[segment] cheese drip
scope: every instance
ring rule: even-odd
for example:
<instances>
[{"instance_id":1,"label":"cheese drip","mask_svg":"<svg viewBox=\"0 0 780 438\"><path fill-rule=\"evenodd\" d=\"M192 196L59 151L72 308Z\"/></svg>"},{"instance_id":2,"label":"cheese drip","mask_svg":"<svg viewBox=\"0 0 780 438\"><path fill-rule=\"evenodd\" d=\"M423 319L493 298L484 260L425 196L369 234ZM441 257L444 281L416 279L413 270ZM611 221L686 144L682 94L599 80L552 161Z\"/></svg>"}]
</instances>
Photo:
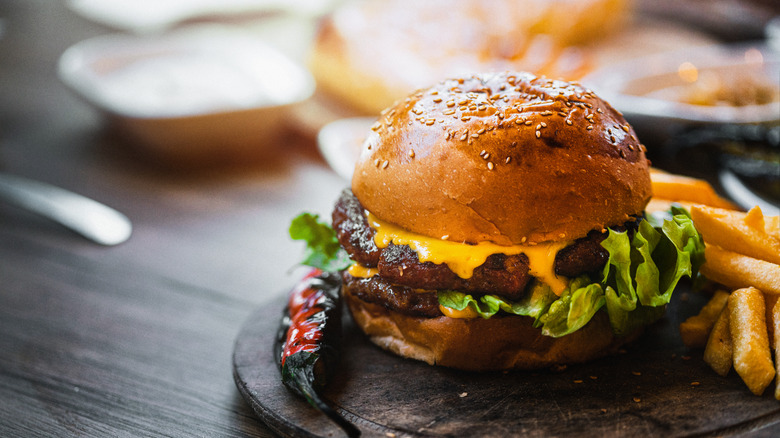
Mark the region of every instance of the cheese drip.
<instances>
[{"instance_id":1,"label":"cheese drip","mask_svg":"<svg viewBox=\"0 0 780 438\"><path fill-rule=\"evenodd\" d=\"M490 255L499 253L509 255L526 254L529 260L529 270L530 274L551 287L554 293L560 295L568 284L567 278L557 276L554 271L554 262L557 252L567 246L570 242L555 242L532 245L521 245L503 246L488 242L480 242L474 245L432 238L404 230L397 226L381 220L368 211L367 216L370 225L376 232L374 239L375 243L380 249L385 248L391 244L408 246L416 252L421 263L430 261L436 264L446 264L455 274L464 279L472 278L474 269L483 264Z\"/></svg>"},{"instance_id":2,"label":"cheese drip","mask_svg":"<svg viewBox=\"0 0 780 438\"><path fill-rule=\"evenodd\" d=\"M374 276L378 274L378 268L372 268L361 265L358 263L354 263L348 268L347 272L352 276L358 278L369 278Z\"/></svg>"}]
</instances>

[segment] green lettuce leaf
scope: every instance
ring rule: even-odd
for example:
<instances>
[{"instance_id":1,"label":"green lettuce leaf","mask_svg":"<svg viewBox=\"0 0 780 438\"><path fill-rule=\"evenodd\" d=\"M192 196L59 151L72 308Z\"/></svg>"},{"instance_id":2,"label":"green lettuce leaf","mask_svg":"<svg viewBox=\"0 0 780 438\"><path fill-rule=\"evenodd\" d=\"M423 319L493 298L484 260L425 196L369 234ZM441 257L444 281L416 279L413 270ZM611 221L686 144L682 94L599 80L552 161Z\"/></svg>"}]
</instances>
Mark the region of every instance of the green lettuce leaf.
<instances>
[{"instance_id":1,"label":"green lettuce leaf","mask_svg":"<svg viewBox=\"0 0 780 438\"><path fill-rule=\"evenodd\" d=\"M604 290L599 283L589 283L588 277L580 277L570 282L560 297L550 305L548 312L540 317L538 321L542 323L542 333L547 336L556 337L565 336L578 330L588 323L596 312L605 304Z\"/></svg>"},{"instance_id":2,"label":"green lettuce leaf","mask_svg":"<svg viewBox=\"0 0 780 438\"><path fill-rule=\"evenodd\" d=\"M481 316L486 319L496 314L500 310L512 314L537 318L546 312L550 304L558 298L548 286L535 282L530 291L522 300L514 302L495 295L485 295L476 299L471 295L456 291L438 291L438 300L440 305L461 311L469 307Z\"/></svg>"},{"instance_id":3,"label":"green lettuce leaf","mask_svg":"<svg viewBox=\"0 0 780 438\"><path fill-rule=\"evenodd\" d=\"M289 234L292 239L306 241L306 247L302 264L333 272L345 269L352 263L346 251L342 249L337 239L335 231L326 223L319 221L318 215L303 213L293 219L289 228Z\"/></svg>"},{"instance_id":4,"label":"green lettuce leaf","mask_svg":"<svg viewBox=\"0 0 780 438\"><path fill-rule=\"evenodd\" d=\"M609 252L608 261L600 275L593 278L582 276L572 280L559 298L546 286L535 281L530 292L520 301L514 302L492 295L486 295L476 299L470 295L451 291L439 292L439 301L441 305L460 310L470 307L485 319L501 311L512 314L534 317L536 326L547 336L558 337L572 333L587 324L599 309L605 308L614 332L619 335L625 335L662 317L665 309L678 282L684 276L695 278L698 268L704 261L704 245L687 212L681 207L673 207L665 217L657 216L651 221L643 220L631 240L626 232L611 231L601 245Z\"/></svg>"}]
</instances>

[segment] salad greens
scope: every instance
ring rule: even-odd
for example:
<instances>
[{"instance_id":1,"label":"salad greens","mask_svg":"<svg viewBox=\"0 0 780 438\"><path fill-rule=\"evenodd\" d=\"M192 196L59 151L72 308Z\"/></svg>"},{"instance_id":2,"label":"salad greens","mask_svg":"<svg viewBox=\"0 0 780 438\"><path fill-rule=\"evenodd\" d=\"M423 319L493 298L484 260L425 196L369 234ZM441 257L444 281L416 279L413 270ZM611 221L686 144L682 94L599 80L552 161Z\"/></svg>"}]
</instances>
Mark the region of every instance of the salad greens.
<instances>
[{"instance_id":1,"label":"salad greens","mask_svg":"<svg viewBox=\"0 0 780 438\"><path fill-rule=\"evenodd\" d=\"M335 233L331 226L319 220L319 216L308 213L302 213L293 219L289 228L289 234L292 239L306 241L306 246L303 263L301 264L318 268L328 272L333 272L345 269L352 263L346 251L340 246Z\"/></svg>"}]
</instances>

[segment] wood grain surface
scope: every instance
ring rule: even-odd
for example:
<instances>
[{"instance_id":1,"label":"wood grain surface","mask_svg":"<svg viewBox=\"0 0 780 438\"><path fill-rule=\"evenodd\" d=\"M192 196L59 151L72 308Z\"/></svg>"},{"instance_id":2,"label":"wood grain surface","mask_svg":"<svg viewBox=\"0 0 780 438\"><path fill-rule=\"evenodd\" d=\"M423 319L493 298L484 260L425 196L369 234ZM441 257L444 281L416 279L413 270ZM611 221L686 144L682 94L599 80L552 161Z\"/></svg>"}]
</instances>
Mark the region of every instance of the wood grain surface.
<instances>
[{"instance_id":1,"label":"wood grain surface","mask_svg":"<svg viewBox=\"0 0 780 438\"><path fill-rule=\"evenodd\" d=\"M259 420L238 392L232 378L232 348L240 327L252 311L284 286L303 249L287 237L288 221L303 209L326 212L345 184L320 160L313 142L289 135L266 157L243 168L192 170L169 168L139 153L111 131L102 115L89 107L57 80L57 59L67 47L87 38L117 31L88 22L67 9L64 1L36 0L0 0L0 170L79 192L122 211L135 225L132 237L117 247L98 246L56 224L0 202L0 437L269 437L275 434Z\"/></svg>"},{"instance_id":2,"label":"wood grain surface","mask_svg":"<svg viewBox=\"0 0 780 438\"><path fill-rule=\"evenodd\" d=\"M337 376L324 393L325 398L360 429L366 437L528 436L533 437L564 436L599 437L610 436L723 436L737 434L776 436L780 431L780 405L768 391L763 397L753 396L733 371L727 378L720 378L701 360L701 351L689 351L681 343L677 327L682 317L700 306L705 298L682 290L671 306L669 316L652 327L623 353L586 364L530 372L468 373L429 365L391 355L370 344L348 320L345 329L345 346ZM283 436L331 437L344 434L306 403L289 392L281 383L271 350L273 338L283 304L281 299L258 309L247 321L237 339L234 352L234 377L242 393L258 415Z\"/></svg>"}]
</instances>

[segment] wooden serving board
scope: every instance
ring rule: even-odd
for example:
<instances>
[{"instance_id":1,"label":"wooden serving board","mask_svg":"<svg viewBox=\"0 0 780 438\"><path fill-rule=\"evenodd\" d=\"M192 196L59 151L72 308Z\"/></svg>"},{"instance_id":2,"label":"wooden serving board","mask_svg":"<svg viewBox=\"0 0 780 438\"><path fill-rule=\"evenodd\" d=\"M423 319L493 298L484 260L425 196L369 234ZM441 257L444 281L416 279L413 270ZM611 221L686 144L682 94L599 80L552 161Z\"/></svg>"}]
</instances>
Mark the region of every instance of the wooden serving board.
<instances>
[{"instance_id":1,"label":"wooden serving board","mask_svg":"<svg viewBox=\"0 0 780 438\"><path fill-rule=\"evenodd\" d=\"M375 347L345 317L345 340L340 368L335 378L324 392L325 399L359 428L365 437L524 436L535 437L562 436L719 436L752 432L751 436L780 436L780 403L772 397L773 385L761 397L753 396L733 370L726 378L719 377L702 361L702 350L689 350L680 342L678 327L680 321L697 312L706 299L700 295L678 291L664 319L653 326L623 353L586 364L533 372L473 373L457 371L397 357ZM247 320L236 341L234 349L234 377L240 392L262 420L281 435L297 437L337 437L345 435L325 417L289 391L282 385L272 352L272 345L286 296L259 309Z\"/></svg>"}]
</instances>

